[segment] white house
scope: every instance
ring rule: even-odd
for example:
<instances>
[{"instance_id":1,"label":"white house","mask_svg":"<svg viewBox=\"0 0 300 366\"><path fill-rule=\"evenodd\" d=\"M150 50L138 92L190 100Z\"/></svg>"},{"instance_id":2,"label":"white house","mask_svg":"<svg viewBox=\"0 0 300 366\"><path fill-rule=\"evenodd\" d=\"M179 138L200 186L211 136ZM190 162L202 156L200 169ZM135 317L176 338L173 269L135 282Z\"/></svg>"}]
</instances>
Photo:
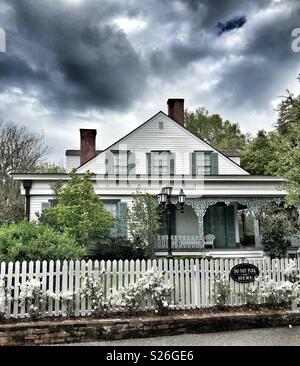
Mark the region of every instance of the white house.
<instances>
[{"instance_id":1,"label":"white house","mask_svg":"<svg viewBox=\"0 0 300 366\"><path fill-rule=\"evenodd\" d=\"M217 253L229 251L251 250L262 254L259 231L259 223L255 216L266 202L283 200L286 192L280 187L284 180L276 177L251 175L241 167L238 154L219 151L212 146L189 131L184 126L184 99L168 99L168 115L161 111L103 151L96 150L96 130L80 129L81 143L80 150L66 150L66 162L67 172L76 167L77 174L82 174L88 170L95 174L93 179L95 190L100 196L108 210L115 216L122 215L126 206L130 208L132 201L132 195L138 188L155 196L166 186L173 187L174 201L181 188L187 196L184 213L176 212L172 216L172 247L180 254L188 252ZM54 196L50 184L59 180L66 182L69 178L68 174L15 174L14 179L22 182L22 193L26 198L26 213L30 220L36 220L36 214L52 204ZM166 233L162 227L161 234L158 238L158 252L164 253L166 249ZM207 233L215 236L214 249L205 248L203 238Z\"/></svg>"}]
</instances>

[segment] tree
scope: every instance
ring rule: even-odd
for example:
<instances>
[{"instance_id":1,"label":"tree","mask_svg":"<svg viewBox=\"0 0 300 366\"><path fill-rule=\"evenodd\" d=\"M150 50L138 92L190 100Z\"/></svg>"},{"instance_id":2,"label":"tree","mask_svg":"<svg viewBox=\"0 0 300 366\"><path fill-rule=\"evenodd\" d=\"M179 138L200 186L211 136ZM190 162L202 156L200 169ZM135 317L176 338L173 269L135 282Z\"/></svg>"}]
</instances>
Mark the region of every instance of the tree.
<instances>
[{"instance_id":1,"label":"tree","mask_svg":"<svg viewBox=\"0 0 300 366\"><path fill-rule=\"evenodd\" d=\"M287 201L290 204L299 205L300 201L300 95L296 97L292 94L288 92L288 94L281 102L278 107L278 113L279 111L278 120L276 126L278 133L278 137L276 143L276 164L277 174L287 180L286 187L288 192ZM299 76L298 79L300 81Z\"/></svg>"},{"instance_id":2,"label":"tree","mask_svg":"<svg viewBox=\"0 0 300 366\"><path fill-rule=\"evenodd\" d=\"M14 182L12 178L12 173L25 173L33 171L35 167L48 152L48 148L43 141L43 135L30 132L29 129L23 126L20 127L13 123L6 123L0 122L0 129L0 193L2 200L14 201L19 198L20 192L18 183Z\"/></svg>"},{"instance_id":3,"label":"tree","mask_svg":"<svg viewBox=\"0 0 300 366\"><path fill-rule=\"evenodd\" d=\"M273 132L267 133L260 131L255 139L253 139L241 154L241 162L243 167L251 173L256 174L269 174L279 176L286 179L286 182L282 188L286 188L288 193L286 199L288 205L299 205L300 201L300 96L295 96L288 91L287 96L283 97L278 107L278 119ZM300 82L300 77L297 78Z\"/></svg>"},{"instance_id":4,"label":"tree","mask_svg":"<svg viewBox=\"0 0 300 366\"><path fill-rule=\"evenodd\" d=\"M300 95L296 96L288 90L287 91L287 96L282 97L282 100L277 109L278 113L278 119L276 125L278 132L283 135L289 133L291 127L299 123L300 119ZM298 80L300 83L300 73L298 76Z\"/></svg>"},{"instance_id":5,"label":"tree","mask_svg":"<svg viewBox=\"0 0 300 366\"><path fill-rule=\"evenodd\" d=\"M251 174L258 175L271 175L276 173L276 168L274 160L276 153L276 146L275 142L276 136L275 137L276 132L268 133L263 130L257 132L257 136L250 141L245 147L241 153L241 166Z\"/></svg>"},{"instance_id":6,"label":"tree","mask_svg":"<svg viewBox=\"0 0 300 366\"><path fill-rule=\"evenodd\" d=\"M185 127L190 131L210 144L217 149L222 150L235 151L240 152L245 146L248 135L243 134L240 129L239 124L228 121L229 120L223 121L219 114L215 114L209 115L208 111L204 108L197 108L195 112L185 111Z\"/></svg>"},{"instance_id":7,"label":"tree","mask_svg":"<svg viewBox=\"0 0 300 366\"><path fill-rule=\"evenodd\" d=\"M264 247L265 252L272 258L280 258L285 257L288 247L291 245L287 237L295 233L299 229L297 224L291 220L290 215L290 211L283 207L279 207L275 204L270 204L265 206L261 212L259 217L261 234L262 238L262 243Z\"/></svg>"},{"instance_id":8,"label":"tree","mask_svg":"<svg viewBox=\"0 0 300 366\"><path fill-rule=\"evenodd\" d=\"M47 161L43 161L35 165L31 170L31 172L38 173L42 173L51 174L49 173L58 174L62 174L66 172L64 168L61 166L55 163Z\"/></svg>"},{"instance_id":9,"label":"tree","mask_svg":"<svg viewBox=\"0 0 300 366\"><path fill-rule=\"evenodd\" d=\"M0 203L2 208L6 213L4 219L0 216L0 225L8 222L18 222L25 214L24 209L19 211L22 204L24 208L24 202L20 195L20 184L12 179L12 173L27 173L33 171L36 165L41 162L48 152L48 148L43 141L43 134L34 133L29 131L29 129L23 126L20 127L13 123L4 123L0 121Z\"/></svg>"},{"instance_id":10,"label":"tree","mask_svg":"<svg viewBox=\"0 0 300 366\"><path fill-rule=\"evenodd\" d=\"M60 189L57 206L46 209L40 218L40 222L48 224L58 231L64 232L74 237L77 243L81 245L88 245L93 242L95 242L100 245L102 241L106 239L109 233L109 229L114 225L114 219L110 213L106 211L104 206L101 200L94 190L91 178L94 175L88 171L83 177L78 176L74 169L70 174L70 179L68 183Z\"/></svg>"},{"instance_id":11,"label":"tree","mask_svg":"<svg viewBox=\"0 0 300 366\"><path fill-rule=\"evenodd\" d=\"M130 234L134 243L138 246L140 246L145 249L146 254L150 257L154 257L154 252L157 240L157 237L160 226L160 220L159 209L156 200L148 193L142 194L141 190L137 190L136 194L133 195L133 203L132 207L128 212L128 225Z\"/></svg>"}]
</instances>

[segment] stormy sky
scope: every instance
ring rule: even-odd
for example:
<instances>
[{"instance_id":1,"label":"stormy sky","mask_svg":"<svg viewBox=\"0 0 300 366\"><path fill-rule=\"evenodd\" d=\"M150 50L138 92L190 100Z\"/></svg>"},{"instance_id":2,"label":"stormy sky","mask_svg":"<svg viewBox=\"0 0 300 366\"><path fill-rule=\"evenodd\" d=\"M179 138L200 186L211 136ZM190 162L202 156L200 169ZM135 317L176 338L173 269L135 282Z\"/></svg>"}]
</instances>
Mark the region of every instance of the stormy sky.
<instances>
[{"instance_id":1,"label":"stormy sky","mask_svg":"<svg viewBox=\"0 0 300 366\"><path fill-rule=\"evenodd\" d=\"M270 130L276 119L275 107L287 89L300 93L297 76L300 71L300 53L294 53L291 48L293 28L300 28L300 0L290 0L95 0L0 0L0 27L6 31L6 53L0 52L0 119L27 126L39 132L43 130L46 141L52 149L50 160L63 162L65 148L79 148L79 128L98 128L97 143L99 149L104 148L140 124L160 110L166 111L167 98L185 98L185 108L192 110L200 106L206 107L210 113L219 113L223 118L239 123L243 131L253 133L262 128Z\"/></svg>"}]
</instances>

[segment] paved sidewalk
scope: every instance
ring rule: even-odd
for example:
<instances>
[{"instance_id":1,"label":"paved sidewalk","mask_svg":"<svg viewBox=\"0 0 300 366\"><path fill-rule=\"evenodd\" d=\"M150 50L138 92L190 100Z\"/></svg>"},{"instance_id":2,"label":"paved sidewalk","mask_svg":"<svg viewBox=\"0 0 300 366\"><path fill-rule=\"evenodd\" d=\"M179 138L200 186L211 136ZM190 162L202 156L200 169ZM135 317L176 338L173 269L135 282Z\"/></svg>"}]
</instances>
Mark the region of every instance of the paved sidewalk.
<instances>
[{"instance_id":1,"label":"paved sidewalk","mask_svg":"<svg viewBox=\"0 0 300 366\"><path fill-rule=\"evenodd\" d=\"M173 336L149 338L142 338L117 341L95 342L83 343L65 344L63 345L78 346L215 346L286 346L300 346L300 326L296 326L294 327L267 328L265 329L251 329L228 332L205 333L197 334L189 334Z\"/></svg>"}]
</instances>

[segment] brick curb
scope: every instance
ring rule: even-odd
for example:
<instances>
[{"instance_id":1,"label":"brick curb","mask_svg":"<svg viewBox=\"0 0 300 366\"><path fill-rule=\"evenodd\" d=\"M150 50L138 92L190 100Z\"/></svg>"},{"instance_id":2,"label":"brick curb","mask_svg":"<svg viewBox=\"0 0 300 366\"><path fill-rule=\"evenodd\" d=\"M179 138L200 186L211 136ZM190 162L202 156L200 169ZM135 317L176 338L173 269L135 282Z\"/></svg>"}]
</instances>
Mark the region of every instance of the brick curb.
<instances>
[{"instance_id":1,"label":"brick curb","mask_svg":"<svg viewBox=\"0 0 300 366\"><path fill-rule=\"evenodd\" d=\"M10 324L0 324L0 345L14 346L19 345L36 345L87 342L105 340L116 340L130 338L136 338L154 336L172 335L188 333L198 333L222 331L257 328L296 325L300 325L300 313L288 311L275 311L271 313L250 313L246 312L232 313L222 313L194 315L179 315L143 318L117 319L85 319L57 321L47 321L25 322Z\"/></svg>"}]
</instances>

